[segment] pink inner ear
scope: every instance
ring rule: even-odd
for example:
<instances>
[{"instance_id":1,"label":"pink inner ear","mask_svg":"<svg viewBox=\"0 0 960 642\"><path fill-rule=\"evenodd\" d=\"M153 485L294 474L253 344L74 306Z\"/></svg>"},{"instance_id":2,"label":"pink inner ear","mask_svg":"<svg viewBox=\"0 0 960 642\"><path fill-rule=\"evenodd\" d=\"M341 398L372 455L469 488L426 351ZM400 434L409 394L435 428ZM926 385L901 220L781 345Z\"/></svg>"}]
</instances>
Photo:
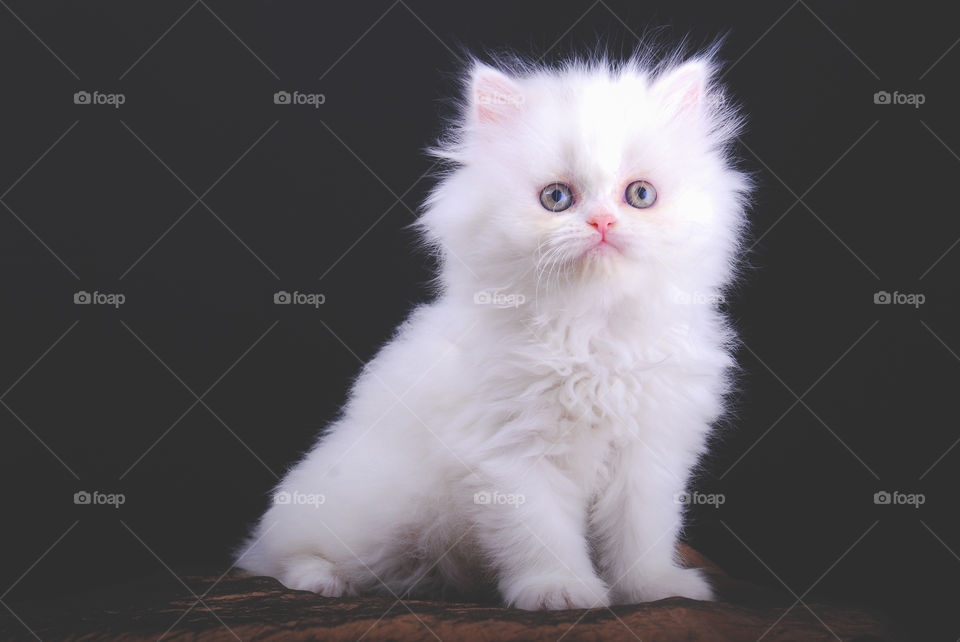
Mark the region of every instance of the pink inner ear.
<instances>
[{"instance_id":1,"label":"pink inner ear","mask_svg":"<svg viewBox=\"0 0 960 642\"><path fill-rule=\"evenodd\" d=\"M676 116L685 114L695 109L702 102L705 91L705 77L703 71L698 68L683 68L663 79L663 94L666 106Z\"/></svg>"},{"instance_id":2,"label":"pink inner ear","mask_svg":"<svg viewBox=\"0 0 960 642\"><path fill-rule=\"evenodd\" d=\"M695 79L691 86L688 86L678 101L676 109L677 113L684 113L691 109L700 103L703 89L699 79Z\"/></svg>"},{"instance_id":3,"label":"pink inner ear","mask_svg":"<svg viewBox=\"0 0 960 642\"><path fill-rule=\"evenodd\" d=\"M523 101L523 97L507 78L486 76L478 80L475 92L475 97L478 117L481 122L500 122L512 112L516 110Z\"/></svg>"}]
</instances>

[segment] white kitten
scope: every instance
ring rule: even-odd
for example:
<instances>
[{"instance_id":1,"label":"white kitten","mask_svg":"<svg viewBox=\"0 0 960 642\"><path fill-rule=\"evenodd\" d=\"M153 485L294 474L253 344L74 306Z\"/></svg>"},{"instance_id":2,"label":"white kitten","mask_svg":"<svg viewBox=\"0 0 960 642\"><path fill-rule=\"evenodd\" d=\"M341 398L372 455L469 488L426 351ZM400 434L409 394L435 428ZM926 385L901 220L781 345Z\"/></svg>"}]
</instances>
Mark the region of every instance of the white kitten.
<instances>
[{"instance_id":1,"label":"white kitten","mask_svg":"<svg viewBox=\"0 0 960 642\"><path fill-rule=\"evenodd\" d=\"M675 554L684 508L677 500L705 448L710 425L721 415L729 381L731 333L715 304L734 272L748 180L731 166L727 151L740 123L710 81L714 66L710 55L651 67L645 60L573 62L553 69L514 63L503 72L476 62L467 80L462 117L435 153L451 167L435 188L417 225L441 257L440 294L434 302L418 308L358 377L342 415L276 488L275 499L238 555L238 567L277 578L288 587L333 596L389 591L395 594L469 593L489 583L510 606L526 609L582 608L679 596L710 600L712 591L698 571L679 567Z\"/></svg>"}]
</instances>

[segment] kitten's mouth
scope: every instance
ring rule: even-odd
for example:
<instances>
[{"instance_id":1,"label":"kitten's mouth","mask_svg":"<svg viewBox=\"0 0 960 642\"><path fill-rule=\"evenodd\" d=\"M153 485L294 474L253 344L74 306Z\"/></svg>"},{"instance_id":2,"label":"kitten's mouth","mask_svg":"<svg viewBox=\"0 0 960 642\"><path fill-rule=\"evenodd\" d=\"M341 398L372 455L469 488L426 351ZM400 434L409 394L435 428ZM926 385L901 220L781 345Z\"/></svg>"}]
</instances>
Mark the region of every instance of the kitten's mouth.
<instances>
[{"instance_id":1,"label":"kitten's mouth","mask_svg":"<svg viewBox=\"0 0 960 642\"><path fill-rule=\"evenodd\" d=\"M620 254L621 252L620 248L608 236L598 240L586 249L584 256L602 256L610 254Z\"/></svg>"}]
</instances>

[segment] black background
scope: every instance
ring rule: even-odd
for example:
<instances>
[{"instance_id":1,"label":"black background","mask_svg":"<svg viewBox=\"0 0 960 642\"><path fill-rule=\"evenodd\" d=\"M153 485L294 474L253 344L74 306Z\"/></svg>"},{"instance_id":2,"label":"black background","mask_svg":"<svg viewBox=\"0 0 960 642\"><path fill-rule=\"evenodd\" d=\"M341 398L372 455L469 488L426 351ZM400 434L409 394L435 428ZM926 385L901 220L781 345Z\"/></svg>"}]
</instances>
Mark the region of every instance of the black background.
<instances>
[{"instance_id":1,"label":"black background","mask_svg":"<svg viewBox=\"0 0 960 642\"><path fill-rule=\"evenodd\" d=\"M727 306L742 335L742 389L736 411L694 487L726 497L722 508L694 507L687 539L730 572L811 601L830 599L871 605L912 626L937 627L951 640L960 635L955 619L960 543L956 398L960 376L957 286L960 226L955 188L960 174L960 134L956 122L960 34L947 6L866 2L507 2L205 3L35 2L7 0L0 10L0 67L2 71L0 266L0 472L3 524L0 588L5 602L48 597L159 571L163 563L230 566L227 553L266 505L269 488L335 414L352 377L417 302L429 299L430 258L416 252L408 226L430 183L431 162L419 151L439 134L462 50L507 49L551 59L604 46L628 53L645 30L697 47L724 33L725 81L750 118L738 152L757 179L749 271ZM322 308L273 305L276 290L324 293ZM123 508L73 505L79 490L125 493ZM923 507L874 505L873 494L881 490L925 494ZM121 308L72 303L77 290L124 293ZM124 93L123 107L73 104L78 90ZM879 290L925 294L922 307L873 304ZM324 94L322 107L273 104L278 90ZM925 94L922 107L874 104L879 90Z\"/></svg>"}]
</instances>

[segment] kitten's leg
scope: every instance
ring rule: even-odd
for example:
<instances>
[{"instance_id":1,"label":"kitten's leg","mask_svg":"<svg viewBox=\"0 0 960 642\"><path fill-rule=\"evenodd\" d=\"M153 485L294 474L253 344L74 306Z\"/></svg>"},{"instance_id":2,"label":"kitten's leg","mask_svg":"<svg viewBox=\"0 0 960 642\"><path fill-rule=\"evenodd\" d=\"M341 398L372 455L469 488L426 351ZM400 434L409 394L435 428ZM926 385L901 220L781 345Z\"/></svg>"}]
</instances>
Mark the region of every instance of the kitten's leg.
<instances>
[{"instance_id":1,"label":"kitten's leg","mask_svg":"<svg viewBox=\"0 0 960 642\"><path fill-rule=\"evenodd\" d=\"M323 548L331 548L326 529L317 521L321 516L308 514L302 506L273 505L265 514L246 543L237 550L236 566L250 574L273 576L289 589L311 591L327 597L337 597L356 594L357 590L346 578L343 569L324 555Z\"/></svg>"},{"instance_id":2,"label":"kitten's leg","mask_svg":"<svg viewBox=\"0 0 960 642\"><path fill-rule=\"evenodd\" d=\"M397 560L396 525L403 523L403 507L411 504L402 483L387 484L386 480L366 479L362 484L357 473L360 469L354 460L343 458L344 468L339 475L326 475L331 460L338 461L340 453L320 447L290 472L275 492L273 503L264 514L245 546L238 551L237 566L251 573L272 576L291 589L312 591L328 597L337 597L381 589L381 582L398 583Z\"/></svg>"},{"instance_id":3,"label":"kitten's leg","mask_svg":"<svg viewBox=\"0 0 960 642\"><path fill-rule=\"evenodd\" d=\"M511 466L514 470L504 474L503 468L498 468L497 481L487 488L480 484L475 490L472 509L478 540L492 560L498 575L498 588L508 606L529 610L587 608L609 605L606 585L597 576L591 561L586 536L586 498L583 490L545 460L525 470L528 460Z\"/></svg>"},{"instance_id":4,"label":"kitten's leg","mask_svg":"<svg viewBox=\"0 0 960 642\"><path fill-rule=\"evenodd\" d=\"M636 603L678 596L701 600L713 599L712 589L698 570L682 568L677 564L676 547L683 520L683 505L676 501L676 495L684 490L692 458L654 452L640 441L633 441L621 450L609 487L598 499L591 515L592 532L598 544L598 564L602 576L611 587L611 595L613 603Z\"/></svg>"}]
</instances>

